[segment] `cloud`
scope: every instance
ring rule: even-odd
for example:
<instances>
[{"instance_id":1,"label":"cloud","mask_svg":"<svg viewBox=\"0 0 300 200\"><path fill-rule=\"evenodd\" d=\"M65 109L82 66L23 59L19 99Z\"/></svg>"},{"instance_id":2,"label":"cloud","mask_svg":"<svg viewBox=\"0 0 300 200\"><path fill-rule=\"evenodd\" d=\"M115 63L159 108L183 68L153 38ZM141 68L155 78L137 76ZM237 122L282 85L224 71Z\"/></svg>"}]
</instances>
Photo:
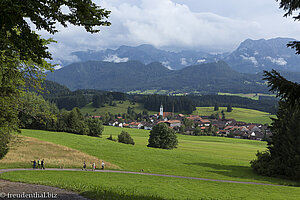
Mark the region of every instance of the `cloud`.
<instances>
[{"instance_id":1,"label":"cloud","mask_svg":"<svg viewBox=\"0 0 300 200\"><path fill-rule=\"evenodd\" d=\"M255 57L247 57L243 55L240 55L243 59L251 62L256 66L258 65L258 62Z\"/></svg>"},{"instance_id":2,"label":"cloud","mask_svg":"<svg viewBox=\"0 0 300 200\"><path fill-rule=\"evenodd\" d=\"M182 58L180 59L181 61L181 65L185 65L184 66L188 65L187 60L186 62L186 58Z\"/></svg>"},{"instance_id":3,"label":"cloud","mask_svg":"<svg viewBox=\"0 0 300 200\"><path fill-rule=\"evenodd\" d=\"M56 65L55 67L54 65L54 70L58 70L62 68L62 66L60 65Z\"/></svg>"},{"instance_id":4,"label":"cloud","mask_svg":"<svg viewBox=\"0 0 300 200\"><path fill-rule=\"evenodd\" d=\"M273 63L277 65L284 66L287 64L287 61L284 60L284 58L273 58L269 56L264 58L267 59L271 61Z\"/></svg>"},{"instance_id":5,"label":"cloud","mask_svg":"<svg viewBox=\"0 0 300 200\"><path fill-rule=\"evenodd\" d=\"M170 66L170 62L169 61L165 61L160 63L165 67L170 70L175 70Z\"/></svg>"},{"instance_id":6,"label":"cloud","mask_svg":"<svg viewBox=\"0 0 300 200\"><path fill-rule=\"evenodd\" d=\"M67 45L63 43L57 42L59 43L54 43L49 45L50 52L52 53L53 60L50 61L51 63L56 64L63 66L70 63L78 62L80 61L78 57L74 55L71 55L71 52L75 50L74 49L72 46Z\"/></svg>"},{"instance_id":7,"label":"cloud","mask_svg":"<svg viewBox=\"0 0 300 200\"><path fill-rule=\"evenodd\" d=\"M101 27L101 32L97 34L86 33L82 27L69 26L68 28L60 28L60 32L54 36L60 45L50 47L53 56L59 60L61 57L71 60L76 60L76 58L68 55L71 51L88 50L88 49L99 50L106 48L116 48L122 45L129 45L134 46L142 44L150 44L156 47L166 49L198 49L213 52L217 52L232 51L244 40L248 38L255 39L283 36L293 37L300 34L299 26L296 26L292 19L286 19L282 17L282 12L278 12L278 6L276 2L272 3L259 0L247 0L239 2L235 0L224 1L214 0L210 2L194 0L103 0L96 0L95 2L102 7L112 11L109 20L113 24L109 27ZM43 32L43 36L48 35Z\"/></svg>"},{"instance_id":8,"label":"cloud","mask_svg":"<svg viewBox=\"0 0 300 200\"><path fill-rule=\"evenodd\" d=\"M116 55L111 55L107 57L102 61L111 62L118 63L122 62L126 62L130 59L128 58L121 58Z\"/></svg>"},{"instance_id":9,"label":"cloud","mask_svg":"<svg viewBox=\"0 0 300 200\"><path fill-rule=\"evenodd\" d=\"M112 23L114 23L114 18L117 18L122 27L125 28L125 32L132 42L152 44L157 47L166 47L189 48L211 48L212 46L224 48L224 46L228 49L240 42L244 39L255 33L255 29L259 28L259 25L255 22L241 20L237 20L221 16L213 13L203 12L200 13L191 11L187 5L175 3L170 0L140 0L141 4L133 5L126 3L122 3L112 9Z\"/></svg>"},{"instance_id":10,"label":"cloud","mask_svg":"<svg viewBox=\"0 0 300 200\"><path fill-rule=\"evenodd\" d=\"M203 63L207 60L205 59L201 59L197 60L197 63Z\"/></svg>"}]
</instances>

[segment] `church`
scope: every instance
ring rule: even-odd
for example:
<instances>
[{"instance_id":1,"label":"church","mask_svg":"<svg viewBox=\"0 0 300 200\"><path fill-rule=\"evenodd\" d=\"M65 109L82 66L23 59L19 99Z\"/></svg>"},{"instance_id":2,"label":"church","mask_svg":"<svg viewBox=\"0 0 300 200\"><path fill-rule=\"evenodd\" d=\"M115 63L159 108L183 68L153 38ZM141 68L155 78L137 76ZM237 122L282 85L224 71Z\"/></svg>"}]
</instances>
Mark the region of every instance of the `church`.
<instances>
[{"instance_id":1,"label":"church","mask_svg":"<svg viewBox=\"0 0 300 200\"><path fill-rule=\"evenodd\" d=\"M162 116L164 118L173 116L173 113L171 112L164 112L163 110L163 106L161 103L160 109L159 116Z\"/></svg>"}]
</instances>

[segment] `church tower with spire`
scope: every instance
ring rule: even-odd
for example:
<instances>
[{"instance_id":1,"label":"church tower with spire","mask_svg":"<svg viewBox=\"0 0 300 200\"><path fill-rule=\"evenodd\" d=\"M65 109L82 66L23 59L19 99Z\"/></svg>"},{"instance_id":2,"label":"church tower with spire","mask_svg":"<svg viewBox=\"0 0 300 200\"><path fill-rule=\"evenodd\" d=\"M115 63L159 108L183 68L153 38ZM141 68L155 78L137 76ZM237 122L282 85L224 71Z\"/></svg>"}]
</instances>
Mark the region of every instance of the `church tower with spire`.
<instances>
[{"instance_id":1,"label":"church tower with spire","mask_svg":"<svg viewBox=\"0 0 300 200\"><path fill-rule=\"evenodd\" d=\"M160 111L159 115L163 117L163 107L162 103L160 107Z\"/></svg>"}]
</instances>

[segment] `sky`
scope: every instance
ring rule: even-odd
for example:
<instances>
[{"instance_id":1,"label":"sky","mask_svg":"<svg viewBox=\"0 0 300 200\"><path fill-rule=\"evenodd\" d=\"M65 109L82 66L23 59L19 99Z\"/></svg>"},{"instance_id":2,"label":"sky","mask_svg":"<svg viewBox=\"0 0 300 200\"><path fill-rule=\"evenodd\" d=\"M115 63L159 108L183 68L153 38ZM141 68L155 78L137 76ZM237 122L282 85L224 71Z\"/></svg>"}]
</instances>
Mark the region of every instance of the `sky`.
<instances>
[{"instance_id":1,"label":"sky","mask_svg":"<svg viewBox=\"0 0 300 200\"><path fill-rule=\"evenodd\" d=\"M73 51L98 50L109 48L114 49L122 45L137 46L143 44L150 44L158 48L174 51L195 49L214 53L229 52L237 48L240 43L246 39L268 39L278 37L286 37L300 39L300 22L295 22L291 17L285 18L283 10L279 9L279 3L274 0L211 0L207 1L201 0L94 0L95 3L106 9L111 11L109 19L112 25L108 27L102 27L100 33L94 34L86 33L83 27L70 26L67 28L59 28L60 32L53 36L42 31L40 34L46 38L52 37L59 42L49 46L49 49L55 59L75 60L77 58L69 54Z\"/></svg>"}]
</instances>

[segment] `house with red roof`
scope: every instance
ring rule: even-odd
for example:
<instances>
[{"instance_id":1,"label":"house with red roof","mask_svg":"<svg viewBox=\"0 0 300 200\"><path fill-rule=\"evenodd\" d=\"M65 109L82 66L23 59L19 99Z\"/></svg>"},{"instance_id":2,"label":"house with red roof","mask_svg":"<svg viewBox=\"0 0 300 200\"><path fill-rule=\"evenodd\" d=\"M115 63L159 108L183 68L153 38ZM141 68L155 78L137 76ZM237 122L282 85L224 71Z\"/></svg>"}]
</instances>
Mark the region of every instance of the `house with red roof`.
<instances>
[{"instance_id":1,"label":"house with red roof","mask_svg":"<svg viewBox=\"0 0 300 200\"><path fill-rule=\"evenodd\" d=\"M161 123L166 123L169 127L173 128L176 127L180 127L181 125L181 121L179 120L168 120L166 121L162 121L158 122L158 124Z\"/></svg>"},{"instance_id":2,"label":"house with red roof","mask_svg":"<svg viewBox=\"0 0 300 200\"><path fill-rule=\"evenodd\" d=\"M129 122L129 127L132 128L141 129L143 125L142 123L138 122L131 122L130 124Z\"/></svg>"}]
</instances>

